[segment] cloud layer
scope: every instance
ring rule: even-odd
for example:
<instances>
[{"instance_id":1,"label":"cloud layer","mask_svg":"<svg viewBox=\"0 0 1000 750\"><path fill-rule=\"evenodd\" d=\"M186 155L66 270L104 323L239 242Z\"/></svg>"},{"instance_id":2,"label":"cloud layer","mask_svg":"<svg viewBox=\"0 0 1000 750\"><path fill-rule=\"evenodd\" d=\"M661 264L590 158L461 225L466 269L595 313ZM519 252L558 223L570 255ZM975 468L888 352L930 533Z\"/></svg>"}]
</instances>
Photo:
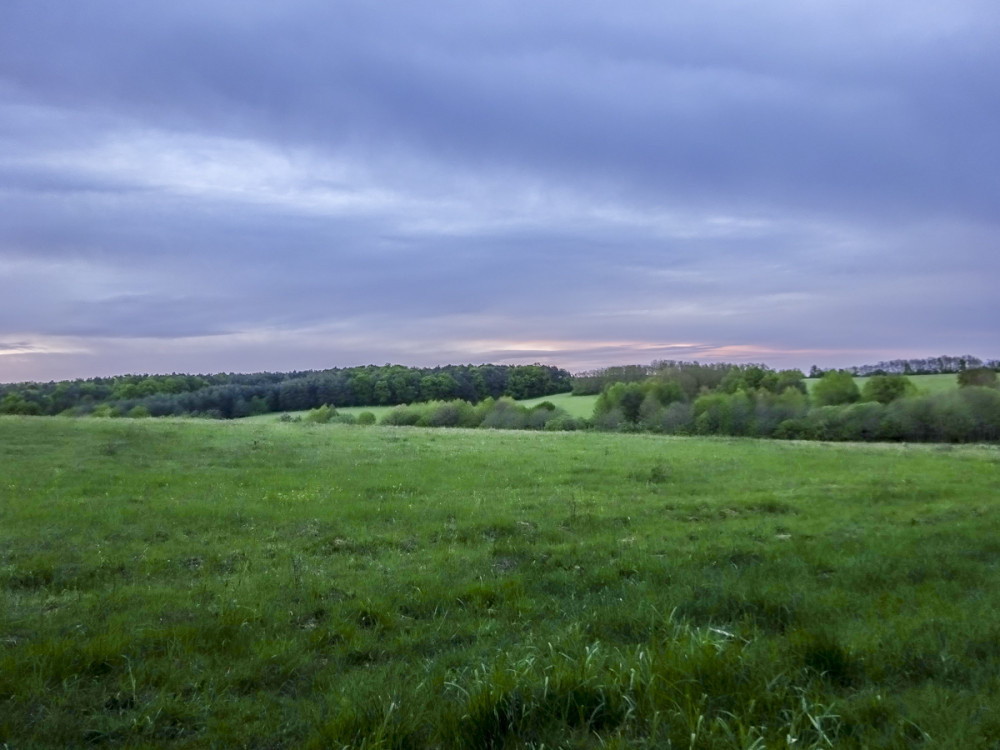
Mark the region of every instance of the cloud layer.
<instances>
[{"instance_id":1,"label":"cloud layer","mask_svg":"<svg viewBox=\"0 0 1000 750\"><path fill-rule=\"evenodd\" d=\"M607 4L594 2L174 3L156 5L100 1L81 6L12 0L0 7L0 381L139 372L314 368L394 361L416 365L472 361L545 361L575 369L661 358L750 360L805 367L944 353L997 357L1000 266L1000 89L1000 11L993 2L728 2Z\"/></svg>"}]
</instances>

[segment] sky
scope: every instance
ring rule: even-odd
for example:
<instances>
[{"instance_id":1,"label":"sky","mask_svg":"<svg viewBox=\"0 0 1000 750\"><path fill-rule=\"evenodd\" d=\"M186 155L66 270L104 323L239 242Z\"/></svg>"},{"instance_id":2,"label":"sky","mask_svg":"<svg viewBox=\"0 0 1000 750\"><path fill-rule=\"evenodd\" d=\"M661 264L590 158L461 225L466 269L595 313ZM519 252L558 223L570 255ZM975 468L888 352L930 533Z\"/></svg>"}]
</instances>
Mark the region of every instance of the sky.
<instances>
[{"instance_id":1,"label":"sky","mask_svg":"<svg viewBox=\"0 0 1000 750\"><path fill-rule=\"evenodd\" d=\"M665 359L769 363L772 367L850 366L897 358L971 354L988 360L1000 356L1000 8L996 0L678 0L506 0L260 1L2 0L0 4L0 383L133 373L282 371L372 364L545 363L575 371Z\"/></svg>"}]
</instances>

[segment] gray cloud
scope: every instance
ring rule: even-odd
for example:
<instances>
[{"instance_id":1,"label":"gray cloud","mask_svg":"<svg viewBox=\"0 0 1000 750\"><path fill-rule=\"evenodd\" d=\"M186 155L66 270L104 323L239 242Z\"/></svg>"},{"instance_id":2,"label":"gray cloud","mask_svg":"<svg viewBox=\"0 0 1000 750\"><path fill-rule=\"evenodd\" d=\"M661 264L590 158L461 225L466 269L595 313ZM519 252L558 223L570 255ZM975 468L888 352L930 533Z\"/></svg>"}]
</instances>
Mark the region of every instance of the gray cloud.
<instances>
[{"instance_id":1,"label":"gray cloud","mask_svg":"<svg viewBox=\"0 0 1000 750\"><path fill-rule=\"evenodd\" d=\"M751 356L801 365L948 352L996 356L1000 162L997 148L1000 12L989 2L805 5L795 2L628 3L611 11L602 3L191 3L148 5L106 1L77 6L13 0L0 9L0 339L26 342L28 350L0 357L0 381L33 373L122 369L275 369L397 360L416 363L522 357L585 365L603 358L641 362L674 350L692 356Z\"/></svg>"}]
</instances>

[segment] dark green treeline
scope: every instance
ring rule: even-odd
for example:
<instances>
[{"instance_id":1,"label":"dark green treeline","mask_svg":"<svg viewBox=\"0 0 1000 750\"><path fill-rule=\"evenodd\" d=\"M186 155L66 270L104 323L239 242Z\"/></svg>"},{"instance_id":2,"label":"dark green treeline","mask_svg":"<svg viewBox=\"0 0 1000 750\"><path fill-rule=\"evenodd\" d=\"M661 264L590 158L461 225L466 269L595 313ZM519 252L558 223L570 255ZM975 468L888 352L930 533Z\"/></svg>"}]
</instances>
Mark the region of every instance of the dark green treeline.
<instances>
[{"instance_id":1,"label":"dark green treeline","mask_svg":"<svg viewBox=\"0 0 1000 750\"><path fill-rule=\"evenodd\" d=\"M89 415L123 416L135 411L154 416L195 415L229 419L263 413L308 410L330 403L339 407L389 405L448 399L460 399L473 402L505 396L517 399L533 398L571 390L571 376L566 370L538 364L517 366L485 364L481 365L454 365L432 368L412 368L399 365L372 366L283 373L192 375L130 375L69 381L0 385L0 413L36 415Z\"/></svg>"}]
</instances>

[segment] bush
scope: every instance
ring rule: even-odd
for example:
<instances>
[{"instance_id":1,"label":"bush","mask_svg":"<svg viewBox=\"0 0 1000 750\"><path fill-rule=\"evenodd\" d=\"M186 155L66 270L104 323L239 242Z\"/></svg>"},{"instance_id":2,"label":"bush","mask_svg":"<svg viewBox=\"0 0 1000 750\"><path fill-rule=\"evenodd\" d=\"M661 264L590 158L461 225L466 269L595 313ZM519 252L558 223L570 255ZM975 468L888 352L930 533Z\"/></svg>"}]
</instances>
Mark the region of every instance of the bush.
<instances>
[{"instance_id":1,"label":"bush","mask_svg":"<svg viewBox=\"0 0 1000 750\"><path fill-rule=\"evenodd\" d=\"M494 402L482 421L482 427L498 429L523 429L527 422L526 416L527 410L519 406L511 399L507 397L503 397Z\"/></svg>"},{"instance_id":2,"label":"bush","mask_svg":"<svg viewBox=\"0 0 1000 750\"><path fill-rule=\"evenodd\" d=\"M40 415L42 412L41 408L37 403L25 399L18 393L11 392L5 395L0 404L0 413L20 415Z\"/></svg>"},{"instance_id":3,"label":"bush","mask_svg":"<svg viewBox=\"0 0 1000 750\"><path fill-rule=\"evenodd\" d=\"M755 429L753 403L745 392L739 391L733 394L717 393L707 394L698 398L693 406L695 433L705 435L751 435Z\"/></svg>"},{"instance_id":4,"label":"bush","mask_svg":"<svg viewBox=\"0 0 1000 750\"><path fill-rule=\"evenodd\" d=\"M996 388L1000 387L998 383L998 377L996 372L988 368L976 368L972 369L968 369L958 373L957 379L959 387L977 387Z\"/></svg>"},{"instance_id":5,"label":"bush","mask_svg":"<svg viewBox=\"0 0 1000 750\"><path fill-rule=\"evenodd\" d=\"M885 417L882 428L882 436L891 440L923 442L931 441L935 434L934 422L935 416L933 412L932 401L931 397L920 397L895 401L887 406Z\"/></svg>"},{"instance_id":6,"label":"bush","mask_svg":"<svg viewBox=\"0 0 1000 750\"><path fill-rule=\"evenodd\" d=\"M879 438L882 430L882 422L884 415L884 405L876 401L868 401L843 407L837 423L837 434L836 439L850 441L871 441Z\"/></svg>"},{"instance_id":7,"label":"bush","mask_svg":"<svg viewBox=\"0 0 1000 750\"><path fill-rule=\"evenodd\" d=\"M651 381L650 393L654 396L661 405L668 406L673 403L685 400L685 392L681 385L676 379L657 377Z\"/></svg>"},{"instance_id":8,"label":"bush","mask_svg":"<svg viewBox=\"0 0 1000 750\"><path fill-rule=\"evenodd\" d=\"M595 412L594 422L596 429L607 431L620 431L625 423L625 419L621 410L617 408L613 408L599 413Z\"/></svg>"},{"instance_id":9,"label":"bush","mask_svg":"<svg viewBox=\"0 0 1000 750\"><path fill-rule=\"evenodd\" d=\"M476 425L476 416L472 405L462 400L455 400L451 401L426 404L426 411L417 426L442 427L458 427L463 426L467 427Z\"/></svg>"},{"instance_id":10,"label":"bush","mask_svg":"<svg viewBox=\"0 0 1000 750\"><path fill-rule=\"evenodd\" d=\"M620 412L624 420L633 424L638 422L640 418L640 409L645 397L643 387L638 383L615 383L607 388L602 392L595 405L595 415L599 416L614 411Z\"/></svg>"},{"instance_id":11,"label":"bush","mask_svg":"<svg viewBox=\"0 0 1000 750\"><path fill-rule=\"evenodd\" d=\"M901 375L876 375L867 379L861 392L861 401L882 403L887 404L900 398L916 394L916 388L909 379Z\"/></svg>"},{"instance_id":12,"label":"bush","mask_svg":"<svg viewBox=\"0 0 1000 750\"><path fill-rule=\"evenodd\" d=\"M557 407L550 401L545 400L531 407L531 411L555 411Z\"/></svg>"},{"instance_id":13,"label":"bush","mask_svg":"<svg viewBox=\"0 0 1000 750\"><path fill-rule=\"evenodd\" d=\"M663 433L672 434L683 434L691 431L693 420L693 410L690 404L682 402L675 402L668 405L664 411L662 417L661 425Z\"/></svg>"},{"instance_id":14,"label":"bush","mask_svg":"<svg viewBox=\"0 0 1000 750\"><path fill-rule=\"evenodd\" d=\"M545 422L544 427L545 431L574 431L583 428L581 422L573 417L563 410L559 408L552 417Z\"/></svg>"},{"instance_id":15,"label":"bush","mask_svg":"<svg viewBox=\"0 0 1000 750\"><path fill-rule=\"evenodd\" d=\"M962 388L959 392L959 396L968 406L973 423L972 432L969 439L979 441L995 441L1000 440L1000 391L987 387L968 386Z\"/></svg>"},{"instance_id":16,"label":"bush","mask_svg":"<svg viewBox=\"0 0 1000 750\"><path fill-rule=\"evenodd\" d=\"M311 410L305 415L305 421L322 424L328 423L337 413L335 409L331 408L327 403L323 405Z\"/></svg>"},{"instance_id":17,"label":"bush","mask_svg":"<svg viewBox=\"0 0 1000 750\"><path fill-rule=\"evenodd\" d=\"M375 414L369 411L363 411L357 415L357 425L368 426L376 424L376 418Z\"/></svg>"},{"instance_id":18,"label":"bush","mask_svg":"<svg viewBox=\"0 0 1000 750\"><path fill-rule=\"evenodd\" d=\"M536 430L544 428L548 421L552 418L554 411L550 411L546 409L540 409L534 408L529 410L525 416L525 422L524 427L527 429L532 429Z\"/></svg>"},{"instance_id":19,"label":"bush","mask_svg":"<svg viewBox=\"0 0 1000 750\"><path fill-rule=\"evenodd\" d=\"M789 420L793 420L805 416L808 409L806 396L795 386L790 386L777 395L767 391L757 392L754 408L757 434L765 437L775 435L780 425Z\"/></svg>"},{"instance_id":20,"label":"bush","mask_svg":"<svg viewBox=\"0 0 1000 750\"><path fill-rule=\"evenodd\" d=\"M385 415L382 420L382 424L398 426L416 426L423 416L423 410L412 405L399 405L394 408Z\"/></svg>"},{"instance_id":21,"label":"bush","mask_svg":"<svg viewBox=\"0 0 1000 750\"><path fill-rule=\"evenodd\" d=\"M89 416L101 418L110 417L114 418L123 416L121 412L118 408L114 407L109 404L101 404L94 409Z\"/></svg>"},{"instance_id":22,"label":"bush","mask_svg":"<svg viewBox=\"0 0 1000 750\"><path fill-rule=\"evenodd\" d=\"M828 371L815 385L812 392L813 401L818 406L832 406L842 404L854 403L860 399L860 391L851 374L845 370Z\"/></svg>"},{"instance_id":23,"label":"bush","mask_svg":"<svg viewBox=\"0 0 1000 750\"><path fill-rule=\"evenodd\" d=\"M777 439L800 440L810 439L809 429L807 421L803 418L785 420L779 424L772 435Z\"/></svg>"},{"instance_id":24,"label":"bush","mask_svg":"<svg viewBox=\"0 0 1000 750\"><path fill-rule=\"evenodd\" d=\"M642 403L639 410L639 420L642 428L655 432L661 432L662 417L664 409L661 403L654 393L650 392L645 398Z\"/></svg>"}]
</instances>

